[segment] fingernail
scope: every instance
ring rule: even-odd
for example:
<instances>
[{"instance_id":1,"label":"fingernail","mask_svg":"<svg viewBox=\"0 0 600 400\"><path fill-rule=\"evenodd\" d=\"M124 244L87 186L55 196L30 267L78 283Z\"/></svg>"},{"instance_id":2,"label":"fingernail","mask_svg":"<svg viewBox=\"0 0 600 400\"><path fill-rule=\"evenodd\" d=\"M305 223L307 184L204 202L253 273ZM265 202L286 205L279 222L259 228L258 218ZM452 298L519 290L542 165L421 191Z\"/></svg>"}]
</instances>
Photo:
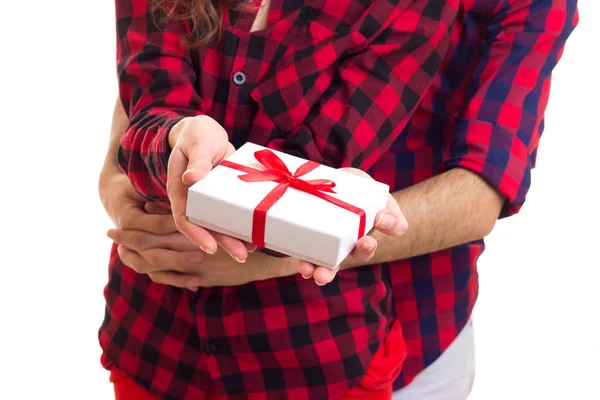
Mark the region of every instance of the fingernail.
<instances>
[{"instance_id":1,"label":"fingernail","mask_svg":"<svg viewBox=\"0 0 600 400\"><path fill-rule=\"evenodd\" d=\"M120 244L117 248L118 253L120 254L125 251L124 247L121 245Z\"/></svg>"},{"instance_id":2,"label":"fingernail","mask_svg":"<svg viewBox=\"0 0 600 400\"><path fill-rule=\"evenodd\" d=\"M321 287L325 285L327 283L321 283L316 280L315 279L315 283L319 286Z\"/></svg>"},{"instance_id":3,"label":"fingernail","mask_svg":"<svg viewBox=\"0 0 600 400\"><path fill-rule=\"evenodd\" d=\"M312 277L310 276L306 276L302 274L300 275L306 280L310 279Z\"/></svg>"},{"instance_id":4,"label":"fingernail","mask_svg":"<svg viewBox=\"0 0 600 400\"><path fill-rule=\"evenodd\" d=\"M236 262L241 263L245 263L246 260L243 260L238 257L227 251L227 252L231 258L233 258Z\"/></svg>"},{"instance_id":5,"label":"fingernail","mask_svg":"<svg viewBox=\"0 0 600 400\"><path fill-rule=\"evenodd\" d=\"M197 292L199 288L197 287L188 287L187 289L193 292Z\"/></svg>"},{"instance_id":6,"label":"fingernail","mask_svg":"<svg viewBox=\"0 0 600 400\"><path fill-rule=\"evenodd\" d=\"M376 224L377 228L384 229L384 230L389 229L394 225L395 221L395 217L389 214L384 213L382 214L381 214Z\"/></svg>"},{"instance_id":7,"label":"fingernail","mask_svg":"<svg viewBox=\"0 0 600 400\"><path fill-rule=\"evenodd\" d=\"M375 249L376 245L372 243L366 243L362 245L363 249L369 252L373 251Z\"/></svg>"},{"instance_id":8,"label":"fingernail","mask_svg":"<svg viewBox=\"0 0 600 400\"><path fill-rule=\"evenodd\" d=\"M217 251L215 250L216 251L211 251L207 248L201 245L198 245L199 248L204 252L208 254L212 254L211 255L215 253Z\"/></svg>"}]
</instances>

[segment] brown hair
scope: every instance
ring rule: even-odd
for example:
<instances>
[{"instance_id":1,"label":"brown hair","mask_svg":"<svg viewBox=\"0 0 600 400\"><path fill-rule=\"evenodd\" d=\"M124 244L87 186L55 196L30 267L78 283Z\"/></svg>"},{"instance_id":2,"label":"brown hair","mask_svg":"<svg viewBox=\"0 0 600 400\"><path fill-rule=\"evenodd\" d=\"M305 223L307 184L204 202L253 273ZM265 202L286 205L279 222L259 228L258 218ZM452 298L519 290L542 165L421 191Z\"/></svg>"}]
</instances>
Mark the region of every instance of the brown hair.
<instances>
[{"instance_id":1,"label":"brown hair","mask_svg":"<svg viewBox=\"0 0 600 400\"><path fill-rule=\"evenodd\" d=\"M184 20L190 24L191 29L191 33L184 38L184 43L186 47L194 48L209 45L214 39L220 39L222 31L222 24L224 12L227 8L235 10L248 1L241 0L152 0L152 12L155 17L157 16L161 19L155 22L159 24L164 23L163 19Z\"/></svg>"}]
</instances>

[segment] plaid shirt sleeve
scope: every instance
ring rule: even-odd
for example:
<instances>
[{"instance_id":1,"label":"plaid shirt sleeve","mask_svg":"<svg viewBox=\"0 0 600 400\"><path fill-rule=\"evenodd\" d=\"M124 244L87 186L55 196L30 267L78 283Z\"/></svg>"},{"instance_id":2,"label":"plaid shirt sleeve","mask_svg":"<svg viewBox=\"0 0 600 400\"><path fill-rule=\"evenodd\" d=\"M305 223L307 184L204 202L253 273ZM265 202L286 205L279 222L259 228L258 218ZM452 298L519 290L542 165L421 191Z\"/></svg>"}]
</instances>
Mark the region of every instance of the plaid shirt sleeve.
<instances>
[{"instance_id":1,"label":"plaid shirt sleeve","mask_svg":"<svg viewBox=\"0 0 600 400\"><path fill-rule=\"evenodd\" d=\"M454 136L446 151L444 162L444 170L456 167L466 168L480 175L507 199L500 217L505 217L518 212L524 202L530 183L530 173L534 166L539 140L543 130L543 120L549 94L551 73L559 60L566 41L578 22L577 0L527 0L503 1L475 0L470 11L488 20L485 26L486 41L480 51L480 60L473 74L464 110L456 122Z\"/></svg>"},{"instance_id":2,"label":"plaid shirt sleeve","mask_svg":"<svg viewBox=\"0 0 600 400\"><path fill-rule=\"evenodd\" d=\"M281 136L269 141L269 147L334 167L351 167L367 170L386 152L406 125L435 77L450 43L450 33L457 14L457 0L411 0L400 2L399 6L383 6L384 2L379 3L358 26L348 28L353 33L343 35L330 46L324 46L313 55L288 66L270 80L260 84L255 98L260 106L279 127ZM312 21L311 31L315 37L326 37L331 33L327 28ZM344 54L343 61L337 64L328 60L338 60L339 54Z\"/></svg>"},{"instance_id":3,"label":"plaid shirt sleeve","mask_svg":"<svg viewBox=\"0 0 600 400\"><path fill-rule=\"evenodd\" d=\"M194 69L191 52L184 48L181 43L182 35L189 34L189 26L181 21L166 21L163 26L157 26L149 9L149 0L116 0L117 42L117 59L119 83L119 95L129 118L129 124L121 140L118 156L120 166L129 177L136 190L149 199L167 203L166 185L168 160L170 152L168 141L168 133L172 126L184 117L202 114L201 100L195 89L197 74Z\"/></svg>"}]
</instances>

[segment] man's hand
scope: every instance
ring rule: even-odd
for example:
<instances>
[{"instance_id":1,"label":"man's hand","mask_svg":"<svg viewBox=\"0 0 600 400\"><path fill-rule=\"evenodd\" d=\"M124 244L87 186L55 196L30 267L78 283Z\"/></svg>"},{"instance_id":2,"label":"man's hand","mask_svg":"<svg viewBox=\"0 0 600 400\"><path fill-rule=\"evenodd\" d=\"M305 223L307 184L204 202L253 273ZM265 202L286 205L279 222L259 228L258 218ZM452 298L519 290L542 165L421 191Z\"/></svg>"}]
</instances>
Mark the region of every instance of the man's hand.
<instances>
[{"instance_id":1,"label":"man's hand","mask_svg":"<svg viewBox=\"0 0 600 400\"><path fill-rule=\"evenodd\" d=\"M151 212L157 207L152 205L145 206L146 200L135 191L128 178L124 174L118 173L101 178L99 187L100 197L103 205L107 213L117 228L132 230L139 230L159 235L167 234L176 231L175 224L171 215L149 214L148 210Z\"/></svg>"},{"instance_id":2,"label":"man's hand","mask_svg":"<svg viewBox=\"0 0 600 400\"><path fill-rule=\"evenodd\" d=\"M172 148L168 166L167 190L172 209L174 219L178 230L187 236L195 244L209 254L214 254L217 250L218 244L239 262L244 262L249 254L255 247L232 237L207 230L190 222L186 215L187 196L189 187L203 178L219 163L235 151L234 147L229 143L226 131L213 119L205 115L188 118L184 118L172 128L169 134L169 143Z\"/></svg>"},{"instance_id":3,"label":"man's hand","mask_svg":"<svg viewBox=\"0 0 600 400\"><path fill-rule=\"evenodd\" d=\"M170 211L150 203L146 203L145 208L150 221L155 218L169 217L171 223L170 232L160 234L138 230L111 229L107 232L107 236L119 245L117 249L122 262L137 272L155 271L148 275L155 281L162 283L167 282L175 286L189 288L194 291L200 284L199 278L195 274L185 272L192 270L194 266L203 261L205 257L205 253L197 248L188 238L177 230Z\"/></svg>"},{"instance_id":4,"label":"man's hand","mask_svg":"<svg viewBox=\"0 0 600 400\"><path fill-rule=\"evenodd\" d=\"M340 268L344 268L345 264L358 265L363 265L368 263L373 257L377 248L378 243L376 239L369 234L359 239L355 247L351 253L342 263L339 267L333 270L304 261L299 261L298 272L306 279L313 278L318 285L324 285L331 282L335 277ZM403 235L408 230L408 224L406 219L402 213L397 202L390 193L386 208L387 209L379 211L375 219L375 225L371 233L377 231L389 236L396 237ZM367 173L361 170L353 168L341 168L345 172L372 179Z\"/></svg>"},{"instance_id":5,"label":"man's hand","mask_svg":"<svg viewBox=\"0 0 600 400\"><path fill-rule=\"evenodd\" d=\"M145 202L144 198L135 192L128 178L120 172L103 176L100 182L100 196L103 204L109 216L117 228L108 231L107 235L116 242L122 241L127 243L129 247L119 246L118 251L123 262L135 270L142 270L150 265L171 266L173 270L186 270L204 259L204 253L177 230L171 212L154 204ZM167 275L181 287L195 287L199 285L197 276L190 274L177 274L164 272L157 274L158 279L164 279L163 275Z\"/></svg>"}]
</instances>

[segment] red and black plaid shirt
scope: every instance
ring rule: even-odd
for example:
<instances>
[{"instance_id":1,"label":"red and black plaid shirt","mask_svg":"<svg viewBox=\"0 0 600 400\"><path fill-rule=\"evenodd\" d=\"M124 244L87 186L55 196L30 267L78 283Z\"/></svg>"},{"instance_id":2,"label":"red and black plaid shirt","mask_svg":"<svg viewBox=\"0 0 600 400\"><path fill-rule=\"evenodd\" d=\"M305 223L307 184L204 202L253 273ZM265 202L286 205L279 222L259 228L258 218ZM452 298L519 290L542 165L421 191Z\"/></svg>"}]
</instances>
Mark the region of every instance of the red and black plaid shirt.
<instances>
[{"instance_id":1,"label":"red and black plaid shirt","mask_svg":"<svg viewBox=\"0 0 600 400\"><path fill-rule=\"evenodd\" d=\"M576 0L495 0L345 0L272 0L266 30L249 33L254 14L230 11L225 19L223 40L214 46L193 51L182 48L180 38L190 32L187 23L170 21L160 29L155 26L146 0L116 0L120 95L131 121L120 145L119 160L137 190L149 199L166 203L166 169L169 153L167 132L182 117L206 114L223 124L236 148L247 140L335 167L353 166L369 171L373 177L399 191L455 166L477 172L507 198L502 217L515 213L524 202L541 132L551 73L577 20ZM409 353L396 387L402 387L441 354L467 322L478 292L476 262L483 249L482 241L406 260L342 271L333 283L321 288L296 276L235 287L203 289L195 293L153 283L122 264L113 246L106 296L106 318L99 332L105 366L116 365L143 386L168 398L201 398L211 385L222 397L267 399L336 398L360 380L394 316L401 321Z\"/></svg>"}]
</instances>

